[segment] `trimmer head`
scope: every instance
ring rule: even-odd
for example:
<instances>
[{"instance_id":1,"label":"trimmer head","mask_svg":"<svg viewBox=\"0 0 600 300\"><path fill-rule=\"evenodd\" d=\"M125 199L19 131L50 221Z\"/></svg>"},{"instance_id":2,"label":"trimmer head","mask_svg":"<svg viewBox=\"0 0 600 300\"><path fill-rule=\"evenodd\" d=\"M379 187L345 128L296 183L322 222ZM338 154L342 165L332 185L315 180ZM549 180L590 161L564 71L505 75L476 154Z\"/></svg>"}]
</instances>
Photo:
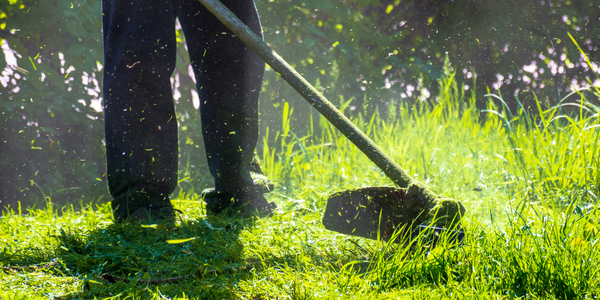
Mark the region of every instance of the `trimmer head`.
<instances>
[{"instance_id":1,"label":"trimmer head","mask_svg":"<svg viewBox=\"0 0 600 300\"><path fill-rule=\"evenodd\" d=\"M403 189L394 187L368 187L335 193L328 199L326 209L323 218L323 223L326 229L350 235L373 239L378 239L378 233L381 240L389 240L397 229L403 228L405 234L416 236L426 228L438 235L450 228L457 229L453 224L457 224L466 210L459 202L452 199L439 198L425 192L415 193L416 188ZM460 230L452 230L451 234L461 240L464 235Z\"/></svg>"},{"instance_id":2,"label":"trimmer head","mask_svg":"<svg viewBox=\"0 0 600 300\"><path fill-rule=\"evenodd\" d=\"M387 240L393 233L396 228L417 217L422 210L410 211L403 209L406 206L404 202L405 190L393 187L368 187L359 189L340 192L334 194L328 199L325 213L323 219L323 223L326 229L346 234L368 238L377 239L377 234L379 231L381 239Z\"/></svg>"}]
</instances>

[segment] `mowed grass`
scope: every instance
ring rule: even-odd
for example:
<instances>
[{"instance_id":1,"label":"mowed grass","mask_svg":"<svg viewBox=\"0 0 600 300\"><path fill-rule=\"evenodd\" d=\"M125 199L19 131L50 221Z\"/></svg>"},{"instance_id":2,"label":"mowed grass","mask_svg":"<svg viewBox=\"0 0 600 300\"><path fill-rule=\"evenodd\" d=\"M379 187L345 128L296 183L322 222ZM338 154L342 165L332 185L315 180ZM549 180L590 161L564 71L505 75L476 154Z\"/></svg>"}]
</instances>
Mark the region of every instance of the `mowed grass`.
<instances>
[{"instance_id":1,"label":"mowed grass","mask_svg":"<svg viewBox=\"0 0 600 300\"><path fill-rule=\"evenodd\" d=\"M200 197L188 190L174 196L173 205L184 212L175 226L113 224L108 204L81 204L81 208L48 206L41 209L13 208L0 217L0 299L191 299L434 299L447 298L470 299L573 299L598 297L600 256L598 241L600 213L597 209L600 94L595 90L580 91L564 98L558 106L509 111L499 98L491 97L487 110L477 110L474 98L470 98L447 71L438 103L409 107L402 105L391 108L386 120L375 114L373 118L355 117L354 122L414 177L429 184L439 195L459 199L468 210L463 222L465 241L459 246L442 242L435 247L403 247L399 244L368 240L327 231L320 223L328 195L345 189L393 184L368 159L319 116L312 115L314 129L306 136L297 136L290 121L294 110L285 105L282 132L267 132L265 140L276 141L260 146L264 171L279 185L268 197L280 207L273 217L259 220L245 220L233 217L207 217Z\"/></svg>"}]
</instances>

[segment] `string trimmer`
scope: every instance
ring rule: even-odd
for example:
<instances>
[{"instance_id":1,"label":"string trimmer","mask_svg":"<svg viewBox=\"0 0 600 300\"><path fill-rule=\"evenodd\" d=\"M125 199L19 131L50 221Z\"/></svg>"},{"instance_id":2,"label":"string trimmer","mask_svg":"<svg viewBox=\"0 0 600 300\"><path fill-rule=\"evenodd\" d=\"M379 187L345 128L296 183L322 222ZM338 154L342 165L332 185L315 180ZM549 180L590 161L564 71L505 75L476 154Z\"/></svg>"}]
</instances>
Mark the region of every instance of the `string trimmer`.
<instances>
[{"instance_id":1,"label":"string trimmer","mask_svg":"<svg viewBox=\"0 0 600 300\"><path fill-rule=\"evenodd\" d=\"M227 27L297 91L370 159L400 188L390 187L370 187L336 193L329 198L323 219L323 224L327 229L347 234L370 238L389 239L396 230L401 228L410 229L434 228L438 232L448 228L452 229L454 233L458 233L455 228L465 211L464 205L454 199L442 198L435 194L424 184L415 180L389 157L330 102L298 73L218 0L198 0ZM457 237L462 238L462 233Z\"/></svg>"}]
</instances>

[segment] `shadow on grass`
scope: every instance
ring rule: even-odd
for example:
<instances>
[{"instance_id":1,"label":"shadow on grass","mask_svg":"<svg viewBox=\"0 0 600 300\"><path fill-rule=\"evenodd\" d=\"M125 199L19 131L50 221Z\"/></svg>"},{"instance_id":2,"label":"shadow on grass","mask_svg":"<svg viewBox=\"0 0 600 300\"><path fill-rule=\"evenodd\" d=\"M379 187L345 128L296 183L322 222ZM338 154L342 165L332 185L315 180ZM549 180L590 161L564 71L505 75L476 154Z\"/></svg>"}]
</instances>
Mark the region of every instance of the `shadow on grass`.
<instances>
[{"instance_id":1,"label":"shadow on grass","mask_svg":"<svg viewBox=\"0 0 600 300\"><path fill-rule=\"evenodd\" d=\"M249 275L248 270L252 268L252 263L243 259L243 246L238 237L241 230L252 225L252 221L235 218L210 217L205 219L185 220L176 225L113 224L86 232L63 231L58 238L57 257L72 274L83 278L84 282L82 291L72 297L101 297L116 296L142 298L151 298L153 294L172 297L185 295L194 298L234 298L234 285Z\"/></svg>"}]
</instances>

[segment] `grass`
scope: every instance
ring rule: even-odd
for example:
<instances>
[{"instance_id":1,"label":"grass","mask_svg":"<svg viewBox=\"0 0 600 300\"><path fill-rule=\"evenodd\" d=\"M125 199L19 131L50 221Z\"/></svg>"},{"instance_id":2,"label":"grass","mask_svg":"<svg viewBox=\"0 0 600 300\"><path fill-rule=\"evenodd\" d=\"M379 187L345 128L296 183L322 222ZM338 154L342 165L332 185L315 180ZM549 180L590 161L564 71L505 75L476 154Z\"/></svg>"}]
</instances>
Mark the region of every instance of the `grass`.
<instances>
[{"instance_id":1,"label":"grass","mask_svg":"<svg viewBox=\"0 0 600 300\"><path fill-rule=\"evenodd\" d=\"M475 299L570 299L597 298L600 294L598 241L600 212L596 207L599 175L598 169L600 94L598 90L581 91L565 97L558 106L544 108L538 101L533 110L509 110L498 97L490 97L488 109L479 111L474 102L454 80L451 72L446 73L437 104L412 107L402 105L391 107L387 118L357 116L354 121L415 178L428 183L439 195L459 199L469 210L462 223L466 237L460 248L444 242L420 251L390 243L347 236L325 230L320 222L328 194L346 189L370 186L392 185L390 181L362 154L320 117L312 115L314 128L307 136L297 137L289 123L294 110L286 104L281 132L266 132L265 140L276 141L262 146L263 169L279 186L268 196L280 206L273 218L250 220L228 217L206 217L202 203L196 193L183 191L173 199L174 205L184 212L176 227L113 224L108 204L94 203L58 208L49 203L46 208L27 209L16 207L4 213L0 219L0 299L94 299L231 299L321 299L433 299L442 298Z\"/></svg>"}]
</instances>

